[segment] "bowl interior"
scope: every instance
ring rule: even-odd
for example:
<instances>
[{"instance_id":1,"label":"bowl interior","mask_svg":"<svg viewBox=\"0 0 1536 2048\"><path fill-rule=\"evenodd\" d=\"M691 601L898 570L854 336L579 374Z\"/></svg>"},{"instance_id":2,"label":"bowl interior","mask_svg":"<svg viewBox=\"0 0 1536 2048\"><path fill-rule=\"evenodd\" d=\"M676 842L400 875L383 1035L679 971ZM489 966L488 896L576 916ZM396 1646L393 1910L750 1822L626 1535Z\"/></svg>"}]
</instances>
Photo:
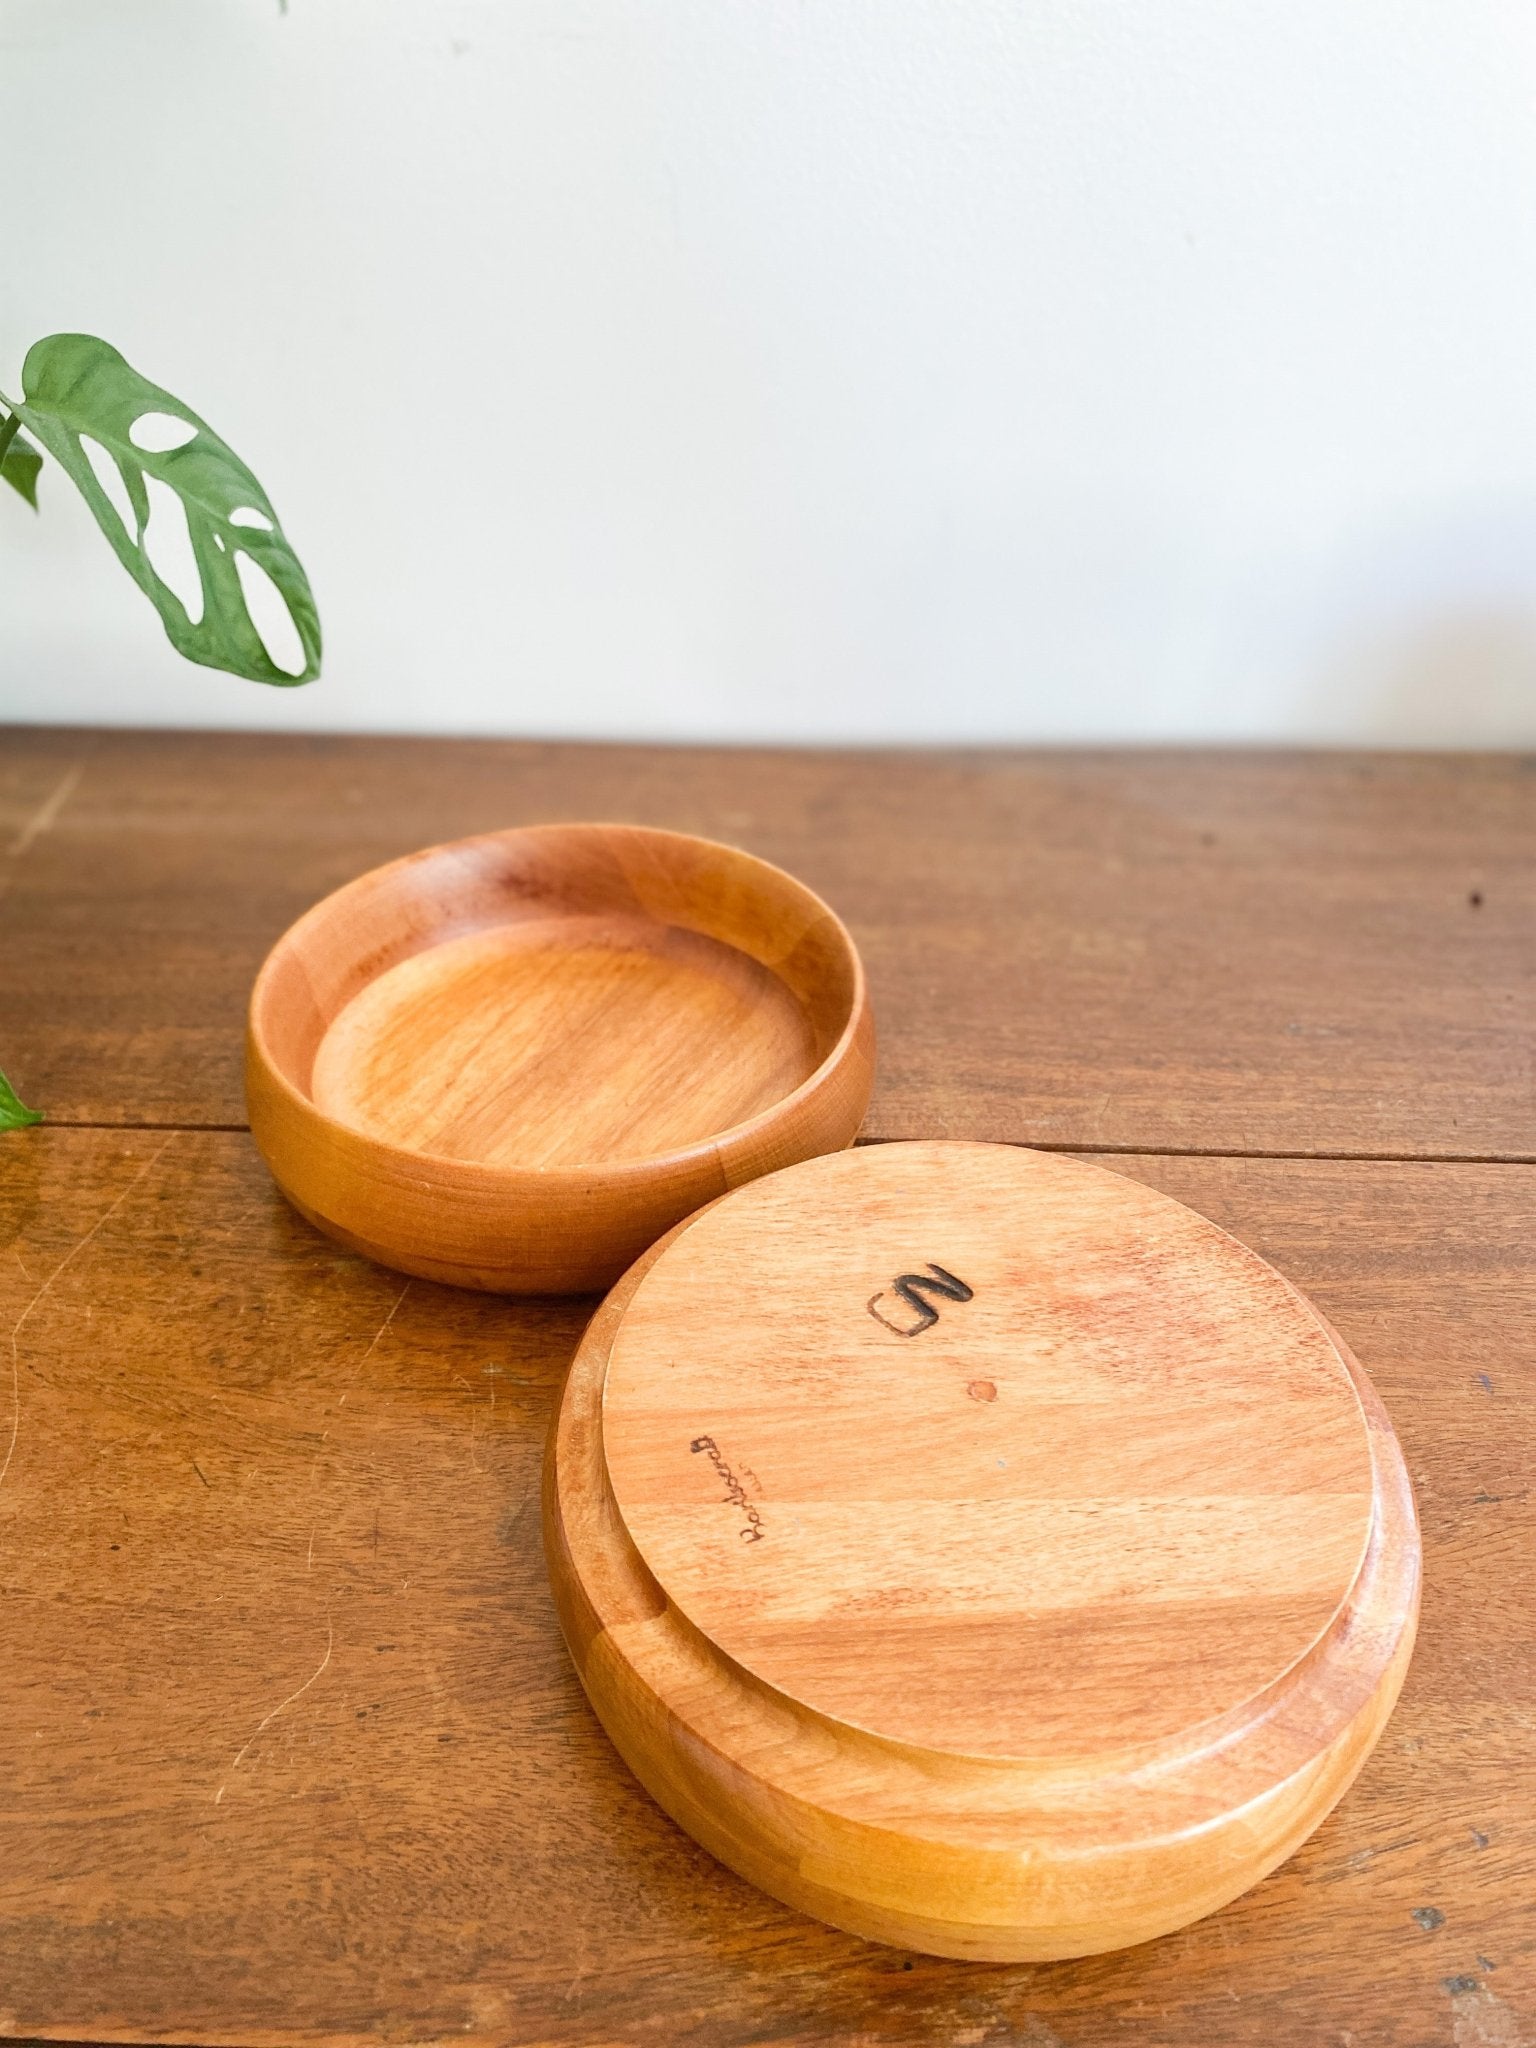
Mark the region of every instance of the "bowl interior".
<instances>
[{"instance_id":1,"label":"bowl interior","mask_svg":"<svg viewBox=\"0 0 1536 2048\"><path fill-rule=\"evenodd\" d=\"M790 877L736 850L677 835L627 827L571 826L508 831L431 850L365 876L319 904L279 942L256 984L252 1028L273 1066L323 1114L392 1147L445 1159L522 1170L624 1163L675 1153L759 1117L806 1082L836 1046L853 1013L859 971L847 935L817 898Z\"/></svg>"}]
</instances>

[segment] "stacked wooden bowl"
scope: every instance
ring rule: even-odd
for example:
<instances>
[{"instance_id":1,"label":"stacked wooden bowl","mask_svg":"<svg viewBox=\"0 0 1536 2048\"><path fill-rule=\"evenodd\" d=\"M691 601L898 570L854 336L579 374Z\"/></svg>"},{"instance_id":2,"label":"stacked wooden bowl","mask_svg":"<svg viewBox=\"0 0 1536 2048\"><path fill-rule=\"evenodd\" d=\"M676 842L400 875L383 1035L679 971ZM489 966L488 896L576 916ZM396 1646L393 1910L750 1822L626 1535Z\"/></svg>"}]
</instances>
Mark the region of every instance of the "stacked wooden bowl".
<instances>
[{"instance_id":1,"label":"stacked wooden bowl","mask_svg":"<svg viewBox=\"0 0 1536 2048\"><path fill-rule=\"evenodd\" d=\"M778 1897L857 1933L947 1955L1036 1960L1117 1947L1168 1931L1229 1901L1289 1855L1341 1796L1374 1744L1399 1690L1414 1636L1419 1554L1412 1501L1396 1439L1364 1376L1334 1331L1278 1273L1202 1217L1118 1174L1013 1147L881 1145L797 1166L723 1198L637 1262L594 1319L571 1372L547 1463L546 1543L565 1635L592 1703L626 1761L668 1811L721 1859Z\"/></svg>"}]
</instances>

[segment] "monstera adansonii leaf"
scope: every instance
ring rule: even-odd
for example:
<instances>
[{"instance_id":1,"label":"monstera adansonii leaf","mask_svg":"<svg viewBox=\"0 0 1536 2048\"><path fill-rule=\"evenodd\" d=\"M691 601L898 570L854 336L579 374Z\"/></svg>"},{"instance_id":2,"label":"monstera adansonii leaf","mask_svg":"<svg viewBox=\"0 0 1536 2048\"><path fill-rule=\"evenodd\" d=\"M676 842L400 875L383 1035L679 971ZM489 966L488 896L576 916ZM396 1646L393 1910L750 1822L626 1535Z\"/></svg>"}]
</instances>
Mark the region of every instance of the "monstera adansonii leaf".
<instances>
[{"instance_id":1,"label":"monstera adansonii leaf","mask_svg":"<svg viewBox=\"0 0 1536 2048\"><path fill-rule=\"evenodd\" d=\"M0 456L0 478L9 484L36 510L38 506L37 489L37 476L41 466L41 457L37 450L12 427L7 435L8 422L0 425L0 435L6 442Z\"/></svg>"},{"instance_id":2,"label":"monstera adansonii leaf","mask_svg":"<svg viewBox=\"0 0 1536 2048\"><path fill-rule=\"evenodd\" d=\"M196 662L271 684L305 683L320 673L321 639L318 615L307 577L257 479L222 440L182 402L138 374L115 348L92 336L63 334L40 340L25 357L22 400L0 399L39 445L68 471L125 568L155 604L174 647ZM261 603L266 578L277 590L297 636L292 652L279 666L251 615L246 589ZM149 530L152 520L166 523L166 541L190 550L196 573L183 578L186 596L179 595L156 567L152 552L168 567L167 550ZM185 533L171 530L180 520L175 506L163 493L173 494L185 517Z\"/></svg>"},{"instance_id":3,"label":"monstera adansonii leaf","mask_svg":"<svg viewBox=\"0 0 1536 2048\"><path fill-rule=\"evenodd\" d=\"M0 1071L0 1131L22 1128L42 1122L41 1113L29 1109L22 1103L4 1074Z\"/></svg>"}]
</instances>

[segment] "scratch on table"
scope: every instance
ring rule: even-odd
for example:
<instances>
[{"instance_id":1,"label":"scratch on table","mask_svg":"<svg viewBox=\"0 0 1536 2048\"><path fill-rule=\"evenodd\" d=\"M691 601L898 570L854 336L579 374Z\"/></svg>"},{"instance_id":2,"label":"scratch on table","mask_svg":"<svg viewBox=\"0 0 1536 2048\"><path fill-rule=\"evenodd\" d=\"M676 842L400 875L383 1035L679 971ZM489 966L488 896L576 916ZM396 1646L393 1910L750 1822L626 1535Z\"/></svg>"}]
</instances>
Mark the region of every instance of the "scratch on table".
<instances>
[{"instance_id":1,"label":"scratch on table","mask_svg":"<svg viewBox=\"0 0 1536 2048\"><path fill-rule=\"evenodd\" d=\"M473 1390L463 1375L456 1372L452 1375L465 1390L472 1404L470 1419L470 1454L472 1467L478 1473L483 1471L477 1452L477 1434L475 1418L479 1405L474 1398Z\"/></svg>"},{"instance_id":2,"label":"scratch on table","mask_svg":"<svg viewBox=\"0 0 1536 2048\"><path fill-rule=\"evenodd\" d=\"M341 1394L338 1406L345 1402L353 1386L390 1326L410 1289L412 1282L407 1280L366 1350L349 1378L346 1390Z\"/></svg>"},{"instance_id":3,"label":"scratch on table","mask_svg":"<svg viewBox=\"0 0 1536 2048\"><path fill-rule=\"evenodd\" d=\"M367 1348L351 1373L337 1403L338 1408L345 1403L351 1390L394 1320L412 1284L409 1278L402 1287ZM316 1527L313 1523L309 1535L306 1564L308 1569L313 1568ZM313 1491L323 1453L317 1450L310 1468L310 1486ZM322 1431L320 1441L322 1445L329 1439L330 1430Z\"/></svg>"},{"instance_id":4,"label":"scratch on table","mask_svg":"<svg viewBox=\"0 0 1536 2048\"><path fill-rule=\"evenodd\" d=\"M362 1814L351 1786L347 1778L343 1775L339 1781L339 1787L342 1795L349 1807L358 1836L368 1854L372 1856L374 1846L362 1819Z\"/></svg>"},{"instance_id":5,"label":"scratch on table","mask_svg":"<svg viewBox=\"0 0 1536 2048\"><path fill-rule=\"evenodd\" d=\"M1527 2038L1515 2013L1507 2004L1475 1979L1456 1978L1448 1981L1452 2014L1453 2038L1457 2048L1526 2048Z\"/></svg>"},{"instance_id":6,"label":"scratch on table","mask_svg":"<svg viewBox=\"0 0 1536 2048\"><path fill-rule=\"evenodd\" d=\"M76 1243L37 1290L16 1319L10 1334L12 1409L11 1431L4 1459L0 1464L0 1486L4 1482L17 1445L20 1418L19 1337L24 1324L72 1262L84 1250L158 1162L180 1132L172 1132L85 1234Z\"/></svg>"},{"instance_id":7,"label":"scratch on table","mask_svg":"<svg viewBox=\"0 0 1536 2048\"><path fill-rule=\"evenodd\" d=\"M327 1644L320 1664L312 1675L270 1711L260 1722L235 1756L229 1768L230 1779L250 1749L266 1728L316 1683L329 1664L334 1644L334 1632L332 1616L327 1612ZM214 1796L214 1805L221 1802L228 1783L228 1778Z\"/></svg>"},{"instance_id":8,"label":"scratch on table","mask_svg":"<svg viewBox=\"0 0 1536 2048\"><path fill-rule=\"evenodd\" d=\"M52 791L24 823L6 850L9 857L18 858L24 855L38 838L50 830L81 780L84 766L76 764L65 773Z\"/></svg>"},{"instance_id":9,"label":"scratch on table","mask_svg":"<svg viewBox=\"0 0 1536 2048\"><path fill-rule=\"evenodd\" d=\"M563 1995L563 2003L574 2004L576 2014L580 2014L582 2007L582 1990L589 1973L590 1942L586 1928L578 1920L576 1930L579 1946L574 1972Z\"/></svg>"}]
</instances>

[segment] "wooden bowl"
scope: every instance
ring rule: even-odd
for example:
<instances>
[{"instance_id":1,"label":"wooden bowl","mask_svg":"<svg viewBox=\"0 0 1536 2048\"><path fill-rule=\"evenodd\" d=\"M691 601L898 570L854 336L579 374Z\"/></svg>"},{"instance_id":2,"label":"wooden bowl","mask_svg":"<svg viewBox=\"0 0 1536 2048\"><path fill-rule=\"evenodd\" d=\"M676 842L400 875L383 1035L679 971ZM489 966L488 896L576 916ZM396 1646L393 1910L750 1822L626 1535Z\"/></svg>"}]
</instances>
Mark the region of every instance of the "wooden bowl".
<instances>
[{"instance_id":1,"label":"wooden bowl","mask_svg":"<svg viewBox=\"0 0 1536 2048\"><path fill-rule=\"evenodd\" d=\"M853 1141L873 1080L873 1026L861 963L848 932L820 899L787 874L742 852L683 834L615 825L568 824L504 831L426 850L364 875L317 904L279 940L257 977L249 1012L247 1090L252 1131L280 1187L303 1215L352 1248L410 1274L513 1294L579 1291L606 1286L670 1225L727 1189L773 1169Z\"/></svg>"},{"instance_id":2,"label":"wooden bowl","mask_svg":"<svg viewBox=\"0 0 1536 2048\"><path fill-rule=\"evenodd\" d=\"M855 1933L948 1956L1032 1961L1093 1953L1155 1937L1224 1905L1291 1854L1341 1796L1376 1742L1402 1683L1416 1626L1420 1544L1396 1436L1362 1371L1315 1309L1259 1257L1180 1204L1107 1170L1009 1147L935 1143L875 1146L803 1164L731 1193L652 1248L607 1298L577 1354L550 1441L544 1535L562 1626L590 1700L626 1762L671 1815L723 1861L779 1898Z\"/></svg>"}]
</instances>

